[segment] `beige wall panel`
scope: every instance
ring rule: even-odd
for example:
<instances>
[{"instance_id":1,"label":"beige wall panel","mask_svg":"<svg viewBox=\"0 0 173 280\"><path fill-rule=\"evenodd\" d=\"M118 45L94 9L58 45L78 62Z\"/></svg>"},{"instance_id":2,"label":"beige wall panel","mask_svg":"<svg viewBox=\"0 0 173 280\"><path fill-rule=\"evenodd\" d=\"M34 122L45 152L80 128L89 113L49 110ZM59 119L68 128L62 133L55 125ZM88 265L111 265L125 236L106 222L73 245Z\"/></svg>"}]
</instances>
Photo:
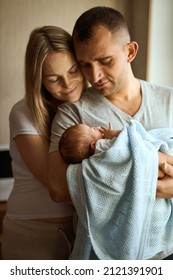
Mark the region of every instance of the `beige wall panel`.
<instances>
[{"instance_id":1,"label":"beige wall panel","mask_svg":"<svg viewBox=\"0 0 173 280\"><path fill-rule=\"evenodd\" d=\"M24 54L29 35L32 29L38 26L47 25L56 25L64 28L71 32L76 18L84 11L91 7L98 5L103 5L112 6L116 1L111 0L103 1L69 0L0 0L0 100L1 98L0 107L0 144L4 144L9 142L9 137L8 118L10 109L14 103L24 96L24 80L23 76Z\"/></svg>"},{"instance_id":2,"label":"beige wall panel","mask_svg":"<svg viewBox=\"0 0 173 280\"><path fill-rule=\"evenodd\" d=\"M29 35L33 28L44 25L56 25L62 27L71 33L75 21L80 14L90 8L99 5L104 5L114 7L122 12L126 17L130 12L130 17L127 21L133 21L135 5L131 5L137 2L146 3L148 0L67 0L0 0L0 101L0 144L4 144L9 142L8 116L11 108L14 103L24 96L24 77L23 73L24 57L25 50ZM138 17L143 10L143 5L142 7L142 11L138 7Z\"/></svg>"}]
</instances>

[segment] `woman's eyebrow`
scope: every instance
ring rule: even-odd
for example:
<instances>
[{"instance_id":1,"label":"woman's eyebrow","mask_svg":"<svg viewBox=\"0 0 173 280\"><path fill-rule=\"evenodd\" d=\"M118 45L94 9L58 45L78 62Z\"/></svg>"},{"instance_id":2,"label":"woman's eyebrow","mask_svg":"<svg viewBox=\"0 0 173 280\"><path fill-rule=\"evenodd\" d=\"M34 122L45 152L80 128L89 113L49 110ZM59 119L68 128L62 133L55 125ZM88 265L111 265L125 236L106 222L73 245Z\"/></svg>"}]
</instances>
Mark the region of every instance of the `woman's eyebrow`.
<instances>
[{"instance_id":1,"label":"woman's eyebrow","mask_svg":"<svg viewBox=\"0 0 173 280\"><path fill-rule=\"evenodd\" d=\"M44 74L43 77L58 77L60 75L56 74Z\"/></svg>"}]
</instances>

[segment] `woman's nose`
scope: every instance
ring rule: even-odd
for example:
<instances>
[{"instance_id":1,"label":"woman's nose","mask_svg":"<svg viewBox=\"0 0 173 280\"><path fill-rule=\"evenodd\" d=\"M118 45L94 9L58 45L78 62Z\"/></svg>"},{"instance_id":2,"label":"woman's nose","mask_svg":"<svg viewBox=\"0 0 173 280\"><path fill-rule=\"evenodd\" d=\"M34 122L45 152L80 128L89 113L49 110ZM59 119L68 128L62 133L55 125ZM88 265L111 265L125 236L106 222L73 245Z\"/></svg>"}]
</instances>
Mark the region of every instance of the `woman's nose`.
<instances>
[{"instance_id":1,"label":"woman's nose","mask_svg":"<svg viewBox=\"0 0 173 280\"><path fill-rule=\"evenodd\" d=\"M63 87L68 88L69 88L71 83L71 79L70 78L66 76L67 77L63 77L62 82Z\"/></svg>"}]
</instances>

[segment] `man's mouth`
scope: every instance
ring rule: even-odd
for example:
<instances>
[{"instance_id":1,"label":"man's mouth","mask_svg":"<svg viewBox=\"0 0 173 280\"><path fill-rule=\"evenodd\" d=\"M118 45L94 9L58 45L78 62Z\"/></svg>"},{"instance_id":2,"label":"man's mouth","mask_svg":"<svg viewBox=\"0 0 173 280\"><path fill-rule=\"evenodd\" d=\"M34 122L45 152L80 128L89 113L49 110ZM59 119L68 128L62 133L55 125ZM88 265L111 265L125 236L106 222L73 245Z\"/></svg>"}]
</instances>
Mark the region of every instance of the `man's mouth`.
<instances>
[{"instance_id":1,"label":"man's mouth","mask_svg":"<svg viewBox=\"0 0 173 280\"><path fill-rule=\"evenodd\" d=\"M95 83L94 86L95 88L100 90L105 88L107 84L109 81L104 81L106 82L99 83Z\"/></svg>"}]
</instances>

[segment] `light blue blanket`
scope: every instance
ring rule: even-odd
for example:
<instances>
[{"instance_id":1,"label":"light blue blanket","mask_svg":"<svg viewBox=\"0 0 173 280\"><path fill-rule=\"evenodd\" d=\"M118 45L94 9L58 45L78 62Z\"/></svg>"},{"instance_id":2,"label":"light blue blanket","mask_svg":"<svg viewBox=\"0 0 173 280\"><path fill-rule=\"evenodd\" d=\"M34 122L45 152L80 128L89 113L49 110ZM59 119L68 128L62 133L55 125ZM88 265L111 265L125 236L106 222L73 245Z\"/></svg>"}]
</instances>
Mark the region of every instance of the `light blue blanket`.
<instances>
[{"instance_id":1,"label":"light blue blanket","mask_svg":"<svg viewBox=\"0 0 173 280\"><path fill-rule=\"evenodd\" d=\"M132 260L153 258L158 253L165 254L171 250L173 251L173 199L156 199L156 188L158 172L158 150L173 155L173 130L169 129L155 129L148 132L136 121L132 120L129 126L125 127L114 142L111 148L105 152L93 156L79 164L68 166L67 175L69 190L79 218L76 239L71 259L90 259L94 258L103 259ZM92 257L93 251L96 256Z\"/></svg>"}]
</instances>

